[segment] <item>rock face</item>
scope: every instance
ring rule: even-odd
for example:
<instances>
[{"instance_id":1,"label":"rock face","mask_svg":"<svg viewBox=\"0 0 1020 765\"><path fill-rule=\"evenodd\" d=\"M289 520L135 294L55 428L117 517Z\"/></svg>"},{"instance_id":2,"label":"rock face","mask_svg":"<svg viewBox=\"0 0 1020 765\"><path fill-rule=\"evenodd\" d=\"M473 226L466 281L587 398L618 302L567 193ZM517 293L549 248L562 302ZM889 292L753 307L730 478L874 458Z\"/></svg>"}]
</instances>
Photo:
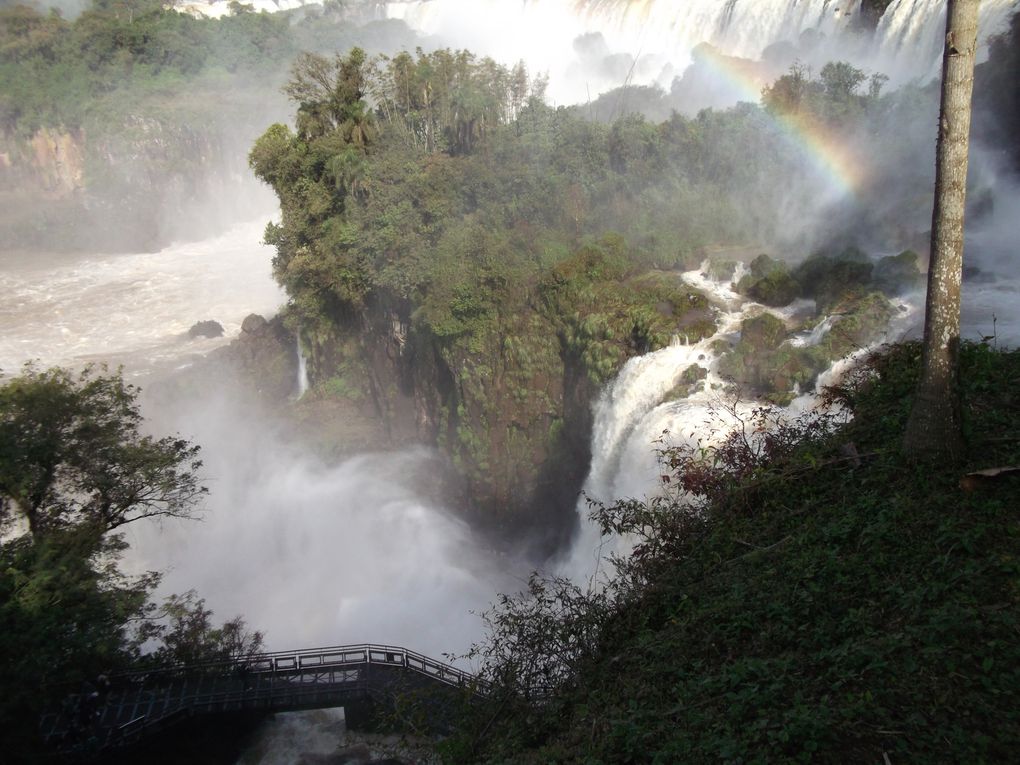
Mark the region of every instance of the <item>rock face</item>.
<instances>
[{"instance_id":1,"label":"rock face","mask_svg":"<svg viewBox=\"0 0 1020 765\"><path fill-rule=\"evenodd\" d=\"M241 332L225 351L228 358L237 365L243 377L250 380L260 398L269 401L284 401L296 391L298 363L296 338L284 325L278 316L268 322L263 316L252 314L244 319Z\"/></svg>"},{"instance_id":2,"label":"rock face","mask_svg":"<svg viewBox=\"0 0 1020 765\"><path fill-rule=\"evenodd\" d=\"M429 325L403 299L377 299L360 311L302 320L302 345L309 350L309 373L317 391L329 392L370 406L387 428L392 443L420 442L438 447L460 477L460 505L480 528L489 528L503 541L525 532L538 557L564 543L575 527L577 498L589 466L592 406L601 388L630 356L667 345L676 333L686 334L692 341L715 332L714 318L705 297L685 284L677 273L649 272L604 279L598 254L582 253L554 269L543 282L527 291L508 285L499 321L476 322L471 330L445 334L449 324Z\"/></svg>"},{"instance_id":3,"label":"rock face","mask_svg":"<svg viewBox=\"0 0 1020 765\"><path fill-rule=\"evenodd\" d=\"M174 240L199 237L221 230L223 219L243 220L251 214L253 202L261 204L266 192L247 180L245 147L249 146L261 127L274 116L227 104L221 113L213 111L200 117L158 108L158 104L139 108L139 112L93 120L75 128L42 128L27 136L0 130L0 239L10 248L67 251L154 251Z\"/></svg>"},{"instance_id":4,"label":"rock face","mask_svg":"<svg viewBox=\"0 0 1020 765\"><path fill-rule=\"evenodd\" d=\"M188 337L193 339L198 337L211 338L221 337L224 333L224 329L221 324L213 320L205 320L195 323L188 331Z\"/></svg>"}]
</instances>

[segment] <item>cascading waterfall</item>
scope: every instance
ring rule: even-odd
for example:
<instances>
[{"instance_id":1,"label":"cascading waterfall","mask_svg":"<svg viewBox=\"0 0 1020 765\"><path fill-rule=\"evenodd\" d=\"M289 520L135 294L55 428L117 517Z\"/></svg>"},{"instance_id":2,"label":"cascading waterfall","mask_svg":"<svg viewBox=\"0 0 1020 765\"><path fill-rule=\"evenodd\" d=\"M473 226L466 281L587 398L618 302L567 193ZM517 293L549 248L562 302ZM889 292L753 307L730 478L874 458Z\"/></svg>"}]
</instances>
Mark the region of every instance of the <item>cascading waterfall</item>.
<instances>
[{"instance_id":1,"label":"cascading waterfall","mask_svg":"<svg viewBox=\"0 0 1020 765\"><path fill-rule=\"evenodd\" d=\"M863 32L858 21L862 0L663 0L525 0L516 3L499 0L391 0L383 5L386 17L403 20L422 34L441 35L443 43L469 47L507 62L524 59L533 70L547 71L551 75L550 96L557 102L579 102L601 91L631 82L656 82L666 88L691 62L691 50L700 43L709 43L727 55L759 60L770 46L780 43L797 46L796 57L820 64L832 59L848 59L872 71L881 71L897 82L938 75L945 18L945 0L893 0L872 36ZM638 58L633 65L597 72L602 61L589 61L572 45L576 37L598 32L606 39L606 54L626 52ZM1018 7L1017 0L983 0L981 10L981 58L987 37L1002 30Z\"/></svg>"},{"instance_id":2,"label":"cascading waterfall","mask_svg":"<svg viewBox=\"0 0 1020 765\"><path fill-rule=\"evenodd\" d=\"M946 0L894 0L880 19L873 44L874 68L892 72L911 71L917 77L934 77L939 75L946 19ZM1018 0L982 0L979 9L979 62L987 52L987 37L1005 29L1011 16L1020 9Z\"/></svg>"},{"instance_id":3,"label":"cascading waterfall","mask_svg":"<svg viewBox=\"0 0 1020 765\"><path fill-rule=\"evenodd\" d=\"M442 44L469 48L507 63L524 59L532 70L550 73L549 95L556 103L576 103L626 82L669 86L692 61L691 52L700 43L709 43L726 55L759 60L773 44L796 47L796 58L816 65L839 58L890 76L894 84L916 78L926 79L938 75L945 18L945 0L894 0L883 15L873 35L862 31L859 21L862 0L683 0L518 0L362 0L351 8L365 16L403 20L420 34L440 36ZM988 36L1001 31L1018 7L1018 0L982 0L980 16L981 61ZM219 18L232 12L228 0L177 0L176 9L193 15ZM601 33L607 46L598 60L588 59L573 45L576 38L589 33ZM254 0L255 11L273 12L320 4L322 0ZM608 65L606 59L623 52L636 60Z\"/></svg>"},{"instance_id":4,"label":"cascading waterfall","mask_svg":"<svg viewBox=\"0 0 1020 765\"><path fill-rule=\"evenodd\" d=\"M737 401L725 391L725 383L717 374L718 354L712 349L717 340L737 340L742 320L765 309L784 319L813 308L813 301L798 301L783 309L767 309L735 293L730 287L743 270L738 265L735 277L719 281L709 277L707 261L700 269L682 274L684 281L705 293L720 309L717 333L691 346L675 345L629 360L596 402L592 441L592 461L584 495L602 503L621 498L646 498L661 490L659 447L684 444L705 447L720 442L759 403L751 401ZM570 555L560 570L577 581L593 581L604 569L606 555L627 553L630 544L628 539L606 540L597 526L588 520L588 500L582 500L577 507L582 527ZM818 377L815 389L795 398L786 410L792 417L813 407L817 390L834 383L852 364L856 356L836 361ZM881 341L899 338L917 320L915 307L924 297L915 295L908 301L898 301L898 313ZM688 395L678 398L667 395L675 388L685 370L694 363L708 370L704 380ZM817 344L831 326L834 317L825 317L812 331L797 335L786 342L799 346Z\"/></svg>"}]
</instances>

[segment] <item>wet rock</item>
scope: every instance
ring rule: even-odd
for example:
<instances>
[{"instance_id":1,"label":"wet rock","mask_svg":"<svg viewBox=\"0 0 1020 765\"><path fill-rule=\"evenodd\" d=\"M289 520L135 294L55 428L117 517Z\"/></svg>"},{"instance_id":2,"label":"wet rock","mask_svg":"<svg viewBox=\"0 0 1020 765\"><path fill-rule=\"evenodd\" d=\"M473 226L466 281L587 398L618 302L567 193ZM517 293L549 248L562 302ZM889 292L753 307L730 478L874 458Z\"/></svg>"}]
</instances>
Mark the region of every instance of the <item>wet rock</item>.
<instances>
[{"instance_id":1,"label":"wet rock","mask_svg":"<svg viewBox=\"0 0 1020 765\"><path fill-rule=\"evenodd\" d=\"M242 321L242 333L254 336L264 336L269 330L269 323L263 316L256 314L250 314Z\"/></svg>"},{"instance_id":2,"label":"wet rock","mask_svg":"<svg viewBox=\"0 0 1020 765\"><path fill-rule=\"evenodd\" d=\"M824 354L825 360L833 361L877 340L886 329L894 313L892 305L885 296L876 291L860 298L845 301L836 307L840 316L834 320L829 331L819 343L818 348Z\"/></svg>"},{"instance_id":3,"label":"wet rock","mask_svg":"<svg viewBox=\"0 0 1020 765\"><path fill-rule=\"evenodd\" d=\"M709 372L707 368L697 364L692 364L685 369L677 383L664 400L676 400L687 397L693 393L700 387L699 383L705 379Z\"/></svg>"},{"instance_id":4,"label":"wet rock","mask_svg":"<svg viewBox=\"0 0 1020 765\"><path fill-rule=\"evenodd\" d=\"M873 278L875 286L885 294L889 296L899 295L912 290L920 286L923 278L918 266L919 256L911 250L907 250L897 255L882 258L874 265Z\"/></svg>"},{"instance_id":5,"label":"wet rock","mask_svg":"<svg viewBox=\"0 0 1020 765\"><path fill-rule=\"evenodd\" d=\"M742 324L741 339L733 349L722 356L719 363L719 373L753 394L784 405L790 401L795 385L803 391L814 385L818 375L833 362L879 339L886 328L895 310L883 294L872 292L860 298L846 298L834 308L838 314L832 321L828 332L813 346L795 346L785 341L786 334L783 322L769 314L747 319Z\"/></svg>"},{"instance_id":6,"label":"wet rock","mask_svg":"<svg viewBox=\"0 0 1020 765\"><path fill-rule=\"evenodd\" d=\"M829 313L832 307L849 298L862 297L872 291L873 264L858 257L859 251L851 248L834 258L818 254L811 256L795 269L792 275L801 286L801 296L815 299L819 313Z\"/></svg>"},{"instance_id":7,"label":"wet rock","mask_svg":"<svg viewBox=\"0 0 1020 765\"><path fill-rule=\"evenodd\" d=\"M784 341L787 331L784 322L779 318L767 312L755 317L744 319L741 325L741 343L747 344L752 351L758 352L777 348Z\"/></svg>"},{"instance_id":8,"label":"wet rock","mask_svg":"<svg viewBox=\"0 0 1020 765\"><path fill-rule=\"evenodd\" d=\"M217 321L211 320L206 320L195 323L188 331L188 337L193 339L201 337L208 338L215 338L223 336L224 332L224 328Z\"/></svg>"},{"instance_id":9,"label":"wet rock","mask_svg":"<svg viewBox=\"0 0 1020 765\"><path fill-rule=\"evenodd\" d=\"M283 401L295 392L298 362L295 337L283 324L279 317L269 321L257 314L251 314L243 320L241 334L232 342L227 350L230 360L238 366L244 378L250 380L261 398L272 401Z\"/></svg>"},{"instance_id":10,"label":"wet rock","mask_svg":"<svg viewBox=\"0 0 1020 765\"><path fill-rule=\"evenodd\" d=\"M735 288L737 292L765 305L775 307L787 306L800 295L801 288L797 280L793 278L785 264L772 258L765 254L760 254L750 265L750 272L740 279Z\"/></svg>"}]
</instances>

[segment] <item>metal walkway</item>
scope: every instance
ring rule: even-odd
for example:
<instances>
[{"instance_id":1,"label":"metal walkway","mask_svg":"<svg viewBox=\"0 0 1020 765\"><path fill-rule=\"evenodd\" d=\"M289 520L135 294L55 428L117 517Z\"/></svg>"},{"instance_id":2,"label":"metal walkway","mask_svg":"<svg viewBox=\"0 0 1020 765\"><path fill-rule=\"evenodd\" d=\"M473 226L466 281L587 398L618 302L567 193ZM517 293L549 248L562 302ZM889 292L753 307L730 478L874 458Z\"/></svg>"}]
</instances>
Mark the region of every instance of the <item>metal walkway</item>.
<instances>
[{"instance_id":1,"label":"metal walkway","mask_svg":"<svg viewBox=\"0 0 1020 765\"><path fill-rule=\"evenodd\" d=\"M97 694L69 694L61 712L44 715L40 729L47 742L56 750L97 752L114 747L126 746L193 715L246 711L286 711L354 705L413 691L432 692L460 688L478 691L475 676L401 647L368 644L261 654L238 660L157 669L111 676L109 689L97 689Z\"/></svg>"}]
</instances>

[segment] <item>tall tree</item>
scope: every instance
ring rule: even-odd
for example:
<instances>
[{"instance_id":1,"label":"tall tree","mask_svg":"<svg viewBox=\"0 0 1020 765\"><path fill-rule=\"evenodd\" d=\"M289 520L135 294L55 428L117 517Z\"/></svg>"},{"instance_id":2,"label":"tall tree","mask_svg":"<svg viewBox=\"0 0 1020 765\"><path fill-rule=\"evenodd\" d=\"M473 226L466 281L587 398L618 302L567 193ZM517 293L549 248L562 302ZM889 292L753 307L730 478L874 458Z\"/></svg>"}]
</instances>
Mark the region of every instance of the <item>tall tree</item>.
<instances>
[{"instance_id":1,"label":"tall tree","mask_svg":"<svg viewBox=\"0 0 1020 765\"><path fill-rule=\"evenodd\" d=\"M138 390L116 375L97 374L91 366L77 376L63 369L40 371L30 367L0 388L0 523L11 513L24 519L35 542L70 527L90 530L101 535L137 519L162 516L189 517L206 489L199 484L197 471L201 466L197 446L175 436L156 439L141 433L142 418L136 400Z\"/></svg>"},{"instance_id":2,"label":"tall tree","mask_svg":"<svg viewBox=\"0 0 1020 765\"><path fill-rule=\"evenodd\" d=\"M957 460L963 450L958 378L960 331L960 305L968 151L977 33L979 0L948 0L947 26L942 75L941 104L937 145L936 178L921 376L904 438L904 452L909 458L917 460Z\"/></svg>"}]
</instances>

